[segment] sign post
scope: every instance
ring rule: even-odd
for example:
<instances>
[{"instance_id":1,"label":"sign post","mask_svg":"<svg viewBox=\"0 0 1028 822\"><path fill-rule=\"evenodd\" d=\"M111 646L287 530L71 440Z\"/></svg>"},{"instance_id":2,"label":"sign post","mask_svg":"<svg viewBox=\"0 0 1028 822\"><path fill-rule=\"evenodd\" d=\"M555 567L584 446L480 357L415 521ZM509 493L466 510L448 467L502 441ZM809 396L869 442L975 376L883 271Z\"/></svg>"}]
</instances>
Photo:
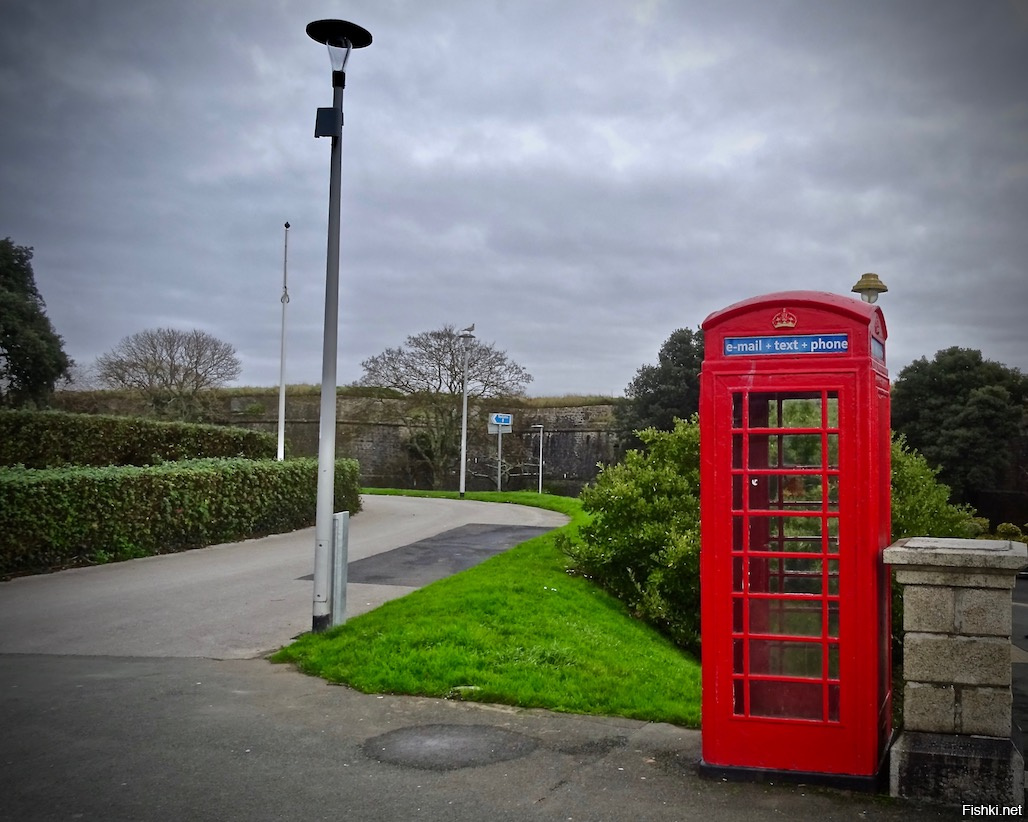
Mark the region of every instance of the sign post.
<instances>
[{"instance_id":1,"label":"sign post","mask_svg":"<svg viewBox=\"0 0 1028 822\"><path fill-rule=\"evenodd\" d=\"M497 441L498 445L497 458L497 491L502 490L502 434L512 432L512 414L508 413L499 413L495 412L489 414L488 423L488 432L491 434L495 433L498 437Z\"/></svg>"}]
</instances>

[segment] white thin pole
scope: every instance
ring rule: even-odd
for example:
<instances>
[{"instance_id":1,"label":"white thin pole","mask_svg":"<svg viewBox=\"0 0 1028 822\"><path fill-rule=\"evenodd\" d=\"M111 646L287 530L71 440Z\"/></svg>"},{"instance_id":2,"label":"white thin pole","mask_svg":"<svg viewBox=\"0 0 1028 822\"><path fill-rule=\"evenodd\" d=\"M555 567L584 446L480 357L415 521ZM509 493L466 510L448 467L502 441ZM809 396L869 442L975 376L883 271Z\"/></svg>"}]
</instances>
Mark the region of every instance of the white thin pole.
<instances>
[{"instance_id":1,"label":"white thin pole","mask_svg":"<svg viewBox=\"0 0 1028 822\"><path fill-rule=\"evenodd\" d=\"M341 128L332 137L326 280L323 357L320 412L318 469L312 630L319 633L330 627L330 597L333 538L337 362L339 271L340 207L342 153ZM333 71L333 106L342 122L343 91L345 76L342 71Z\"/></svg>"},{"instance_id":2,"label":"white thin pole","mask_svg":"<svg viewBox=\"0 0 1028 822\"><path fill-rule=\"evenodd\" d=\"M467 423L468 401L468 340L473 337L467 332L461 335L463 342L463 374L462 407L461 442L459 477L459 498L464 500L466 488L467 446Z\"/></svg>"},{"instance_id":3,"label":"white thin pole","mask_svg":"<svg viewBox=\"0 0 1028 822\"><path fill-rule=\"evenodd\" d=\"M289 302L289 296L287 287L288 255L288 233L290 226L290 222L284 222L283 282L282 293L280 300L282 307L280 351L280 379L278 417L278 435L277 458L281 462L284 458L285 430L285 400L286 391L285 370L286 348L286 307Z\"/></svg>"},{"instance_id":4,"label":"white thin pole","mask_svg":"<svg viewBox=\"0 0 1028 822\"><path fill-rule=\"evenodd\" d=\"M502 426L498 426L497 437L498 435L498 447L497 470L497 491L502 491Z\"/></svg>"},{"instance_id":5,"label":"white thin pole","mask_svg":"<svg viewBox=\"0 0 1028 822\"><path fill-rule=\"evenodd\" d=\"M531 427L539 429L539 458L538 462L539 466L538 487L538 493L542 494L543 486L543 436L544 428L543 424L536 424Z\"/></svg>"}]
</instances>

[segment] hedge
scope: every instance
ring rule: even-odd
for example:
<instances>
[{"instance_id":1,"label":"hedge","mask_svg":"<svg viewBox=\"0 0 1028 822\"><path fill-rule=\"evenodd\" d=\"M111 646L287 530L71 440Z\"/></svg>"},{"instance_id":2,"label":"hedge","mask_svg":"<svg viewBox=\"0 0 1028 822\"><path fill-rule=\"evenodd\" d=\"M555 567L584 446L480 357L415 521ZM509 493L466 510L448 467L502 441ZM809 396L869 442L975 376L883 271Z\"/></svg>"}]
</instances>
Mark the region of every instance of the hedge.
<instances>
[{"instance_id":1,"label":"hedge","mask_svg":"<svg viewBox=\"0 0 1028 822\"><path fill-rule=\"evenodd\" d=\"M128 465L141 466L186 459L242 457L253 459L274 458L277 450L277 438L269 433L233 427L158 421L140 418L43 411L0 410L0 465L46 468L74 465L89 466Z\"/></svg>"},{"instance_id":2,"label":"hedge","mask_svg":"<svg viewBox=\"0 0 1028 822\"><path fill-rule=\"evenodd\" d=\"M316 515L317 459L251 460L237 458L192 460L149 467L125 466L33 470L21 467L0 468L0 577L165 553L292 530L313 525ZM334 510L360 510L358 462L352 460L336 461Z\"/></svg>"}]
</instances>

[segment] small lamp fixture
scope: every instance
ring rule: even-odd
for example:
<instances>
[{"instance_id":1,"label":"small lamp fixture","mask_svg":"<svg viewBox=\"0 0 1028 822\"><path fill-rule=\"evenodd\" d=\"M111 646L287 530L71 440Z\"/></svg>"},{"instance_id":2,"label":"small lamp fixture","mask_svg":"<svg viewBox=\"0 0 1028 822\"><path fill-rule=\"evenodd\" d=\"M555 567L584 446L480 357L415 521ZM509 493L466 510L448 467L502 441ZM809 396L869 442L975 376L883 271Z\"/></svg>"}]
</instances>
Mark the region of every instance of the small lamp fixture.
<instances>
[{"instance_id":1,"label":"small lamp fixture","mask_svg":"<svg viewBox=\"0 0 1028 822\"><path fill-rule=\"evenodd\" d=\"M888 288L879 278L877 274L873 273L864 273L851 290L855 293L858 293L865 302L872 304L877 301L879 294L887 292Z\"/></svg>"},{"instance_id":2,"label":"small lamp fixture","mask_svg":"<svg viewBox=\"0 0 1028 822\"><path fill-rule=\"evenodd\" d=\"M372 41L372 35L364 28L351 22L340 20L327 19L311 22L305 30L310 38L327 46L333 71L344 71L351 49L368 47Z\"/></svg>"}]
</instances>

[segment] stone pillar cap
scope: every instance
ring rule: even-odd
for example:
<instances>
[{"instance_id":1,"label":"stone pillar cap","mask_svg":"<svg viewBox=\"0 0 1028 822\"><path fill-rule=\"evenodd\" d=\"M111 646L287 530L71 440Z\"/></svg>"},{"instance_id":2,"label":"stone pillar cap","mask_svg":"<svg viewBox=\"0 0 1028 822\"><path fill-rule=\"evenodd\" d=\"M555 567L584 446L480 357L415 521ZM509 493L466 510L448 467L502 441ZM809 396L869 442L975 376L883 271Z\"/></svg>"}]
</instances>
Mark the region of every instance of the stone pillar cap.
<instances>
[{"instance_id":1,"label":"stone pillar cap","mask_svg":"<svg viewBox=\"0 0 1028 822\"><path fill-rule=\"evenodd\" d=\"M899 540L884 550L883 555L884 562L891 565L930 567L942 567L976 569L991 569L1016 571L1028 566L1028 547L1025 543L1008 540L962 539L952 538L911 537Z\"/></svg>"}]
</instances>

